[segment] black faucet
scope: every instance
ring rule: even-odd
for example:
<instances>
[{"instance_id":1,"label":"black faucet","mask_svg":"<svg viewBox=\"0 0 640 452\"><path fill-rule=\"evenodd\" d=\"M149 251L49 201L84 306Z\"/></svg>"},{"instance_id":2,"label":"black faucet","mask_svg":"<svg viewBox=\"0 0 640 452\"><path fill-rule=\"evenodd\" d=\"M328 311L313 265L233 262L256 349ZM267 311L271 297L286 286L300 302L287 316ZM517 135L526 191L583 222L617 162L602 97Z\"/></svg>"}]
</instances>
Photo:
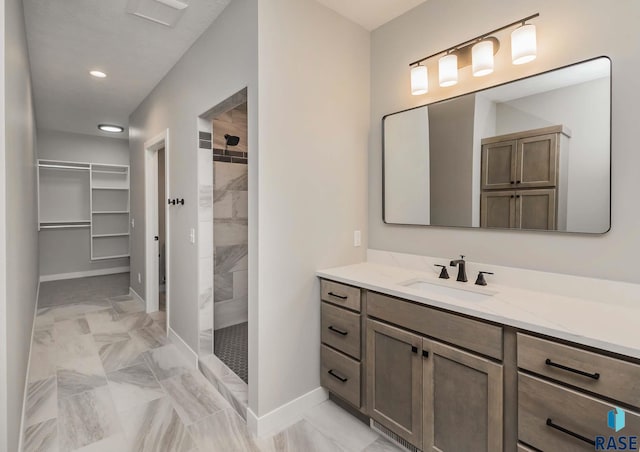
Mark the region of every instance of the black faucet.
<instances>
[{"instance_id":1,"label":"black faucet","mask_svg":"<svg viewBox=\"0 0 640 452\"><path fill-rule=\"evenodd\" d=\"M450 261L450 266L453 267L458 266L458 270L457 281L460 282L466 282L468 281L466 273L466 263L464 259L465 255L461 255L459 259Z\"/></svg>"}]
</instances>

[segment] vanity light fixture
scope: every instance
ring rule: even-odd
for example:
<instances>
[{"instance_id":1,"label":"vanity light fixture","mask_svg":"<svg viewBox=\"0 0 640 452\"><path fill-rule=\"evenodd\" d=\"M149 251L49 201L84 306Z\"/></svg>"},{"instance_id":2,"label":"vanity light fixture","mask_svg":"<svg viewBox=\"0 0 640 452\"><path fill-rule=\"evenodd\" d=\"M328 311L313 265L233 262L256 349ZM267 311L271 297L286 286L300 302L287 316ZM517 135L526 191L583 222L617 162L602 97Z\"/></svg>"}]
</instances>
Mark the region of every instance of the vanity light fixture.
<instances>
[{"instance_id":1,"label":"vanity light fixture","mask_svg":"<svg viewBox=\"0 0 640 452\"><path fill-rule=\"evenodd\" d=\"M449 87L458 83L458 70L471 64L473 77L485 76L494 72L494 55L500 50L500 41L492 35L511 27L520 26L511 33L511 44L512 62L516 65L523 64L534 60L537 54L536 33L535 26L526 22L539 17L539 12L511 23L450 48L420 59L410 63L411 73L411 91L413 95L421 95L428 92L427 68L426 61L436 57L440 57L438 63L438 79L441 87Z\"/></svg>"},{"instance_id":2,"label":"vanity light fixture","mask_svg":"<svg viewBox=\"0 0 640 452\"><path fill-rule=\"evenodd\" d=\"M472 46L472 72L474 77L479 77L491 74L494 70L494 46L492 40L483 40Z\"/></svg>"},{"instance_id":3,"label":"vanity light fixture","mask_svg":"<svg viewBox=\"0 0 640 452\"><path fill-rule=\"evenodd\" d=\"M447 87L452 86L457 84L458 80L458 56L454 53L449 53L439 59L439 83L441 87Z\"/></svg>"},{"instance_id":4,"label":"vanity light fixture","mask_svg":"<svg viewBox=\"0 0 640 452\"><path fill-rule=\"evenodd\" d=\"M511 33L511 41L512 61L514 65L524 64L534 60L537 55L537 46L536 29L535 25L529 24L525 24L523 20L522 26L518 28Z\"/></svg>"},{"instance_id":5,"label":"vanity light fixture","mask_svg":"<svg viewBox=\"0 0 640 452\"><path fill-rule=\"evenodd\" d=\"M124 128L120 126L116 125L106 124L98 124L98 129L104 132L113 133L122 133L124 130Z\"/></svg>"},{"instance_id":6,"label":"vanity light fixture","mask_svg":"<svg viewBox=\"0 0 640 452\"><path fill-rule=\"evenodd\" d=\"M428 92L428 72L427 67L419 64L411 68L411 89L412 95L420 95L424 94Z\"/></svg>"}]
</instances>

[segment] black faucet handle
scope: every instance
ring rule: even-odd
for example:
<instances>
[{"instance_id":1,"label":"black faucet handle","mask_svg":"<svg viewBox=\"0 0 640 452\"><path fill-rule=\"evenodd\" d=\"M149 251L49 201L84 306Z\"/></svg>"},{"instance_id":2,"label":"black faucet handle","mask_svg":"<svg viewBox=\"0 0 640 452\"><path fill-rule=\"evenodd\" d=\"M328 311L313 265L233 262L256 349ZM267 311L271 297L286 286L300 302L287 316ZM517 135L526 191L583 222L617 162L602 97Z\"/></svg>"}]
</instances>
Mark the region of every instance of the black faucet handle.
<instances>
[{"instance_id":1,"label":"black faucet handle","mask_svg":"<svg viewBox=\"0 0 640 452\"><path fill-rule=\"evenodd\" d=\"M447 269L448 268L444 265L438 264L434 264L434 266L439 267L441 267L441 269L439 277L441 279L449 279L449 275Z\"/></svg>"},{"instance_id":2,"label":"black faucet handle","mask_svg":"<svg viewBox=\"0 0 640 452\"><path fill-rule=\"evenodd\" d=\"M478 276L475 283L477 285L485 286L488 284L487 283L484 277L485 274L489 275L493 275L494 274L493 272L481 271L478 274Z\"/></svg>"}]
</instances>

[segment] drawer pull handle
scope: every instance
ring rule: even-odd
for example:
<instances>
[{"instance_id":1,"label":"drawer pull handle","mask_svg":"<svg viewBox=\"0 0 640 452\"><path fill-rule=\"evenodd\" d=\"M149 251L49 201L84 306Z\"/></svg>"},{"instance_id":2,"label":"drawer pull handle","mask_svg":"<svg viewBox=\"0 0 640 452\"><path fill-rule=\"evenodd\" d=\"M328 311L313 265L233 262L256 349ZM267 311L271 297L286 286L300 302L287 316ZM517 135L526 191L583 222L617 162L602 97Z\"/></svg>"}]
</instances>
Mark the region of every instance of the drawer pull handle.
<instances>
[{"instance_id":1,"label":"drawer pull handle","mask_svg":"<svg viewBox=\"0 0 640 452\"><path fill-rule=\"evenodd\" d=\"M556 363L552 362L550 359L546 359L545 364L554 367L567 371L581 375L590 378L597 380L601 377L599 373L590 373L569 367Z\"/></svg>"},{"instance_id":2,"label":"drawer pull handle","mask_svg":"<svg viewBox=\"0 0 640 452\"><path fill-rule=\"evenodd\" d=\"M412 346L411 349L412 353L417 354L418 352L418 347L414 346Z\"/></svg>"},{"instance_id":3,"label":"drawer pull handle","mask_svg":"<svg viewBox=\"0 0 640 452\"><path fill-rule=\"evenodd\" d=\"M546 419L546 425L564 433L580 440L593 446L595 446L595 441L576 433L556 424L549 418Z\"/></svg>"},{"instance_id":4,"label":"drawer pull handle","mask_svg":"<svg viewBox=\"0 0 640 452\"><path fill-rule=\"evenodd\" d=\"M339 380L344 383L348 381L348 378L342 376L337 373L332 369L331 368L328 372L331 376Z\"/></svg>"},{"instance_id":5,"label":"drawer pull handle","mask_svg":"<svg viewBox=\"0 0 640 452\"><path fill-rule=\"evenodd\" d=\"M331 326L328 327L328 329L334 332L343 336L345 336L349 333L348 332L335 327L331 325Z\"/></svg>"},{"instance_id":6,"label":"drawer pull handle","mask_svg":"<svg viewBox=\"0 0 640 452\"><path fill-rule=\"evenodd\" d=\"M349 297L347 296L346 296L334 293L335 292L328 292L328 295L344 300L345 300Z\"/></svg>"}]
</instances>

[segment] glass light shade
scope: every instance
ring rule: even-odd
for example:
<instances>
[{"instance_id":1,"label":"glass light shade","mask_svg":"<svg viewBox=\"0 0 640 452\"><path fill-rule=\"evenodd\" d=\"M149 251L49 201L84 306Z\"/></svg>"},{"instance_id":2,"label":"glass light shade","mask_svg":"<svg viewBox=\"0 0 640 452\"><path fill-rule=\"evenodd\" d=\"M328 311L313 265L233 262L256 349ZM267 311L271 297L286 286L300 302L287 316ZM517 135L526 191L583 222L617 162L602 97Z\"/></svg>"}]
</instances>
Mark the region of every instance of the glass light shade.
<instances>
[{"instance_id":1,"label":"glass light shade","mask_svg":"<svg viewBox=\"0 0 640 452\"><path fill-rule=\"evenodd\" d=\"M458 70L457 55L453 54L449 54L444 56L439 59L439 83L441 87L448 87L457 84L458 80Z\"/></svg>"},{"instance_id":2,"label":"glass light shade","mask_svg":"<svg viewBox=\"0 0 640 452\"><path fill-rule=\"evenodd\" d=\"M512 61L514 65L520 65L534 60L537 55L537 48L536 29L534 25L530 24L526 24L513 31L511 35L511 41Z\"/></svg>"},{"instance_id":3,"label":"glass light shade","mask_svg":"<svg viewBox=\"0 0 640 452\"><path fill-rule=\"evenodd\" d=\"M428 71L426 66L419 65L411 68L411 91L412 95L420 95L424 94L428 92Z\"/></svg>"},{"instance_id":4,"label":"glass light shade","mask_svg":"<svg viewBox=\"0 0 640 452\"><path fill-rule=\"evenodd\" d=\"M476 44L472 48L472 71L474 77L479 77L491 74L494 70L494 62L493 41L487 40L486 41L482 41Z\"/></svg>"}]
</instances>

